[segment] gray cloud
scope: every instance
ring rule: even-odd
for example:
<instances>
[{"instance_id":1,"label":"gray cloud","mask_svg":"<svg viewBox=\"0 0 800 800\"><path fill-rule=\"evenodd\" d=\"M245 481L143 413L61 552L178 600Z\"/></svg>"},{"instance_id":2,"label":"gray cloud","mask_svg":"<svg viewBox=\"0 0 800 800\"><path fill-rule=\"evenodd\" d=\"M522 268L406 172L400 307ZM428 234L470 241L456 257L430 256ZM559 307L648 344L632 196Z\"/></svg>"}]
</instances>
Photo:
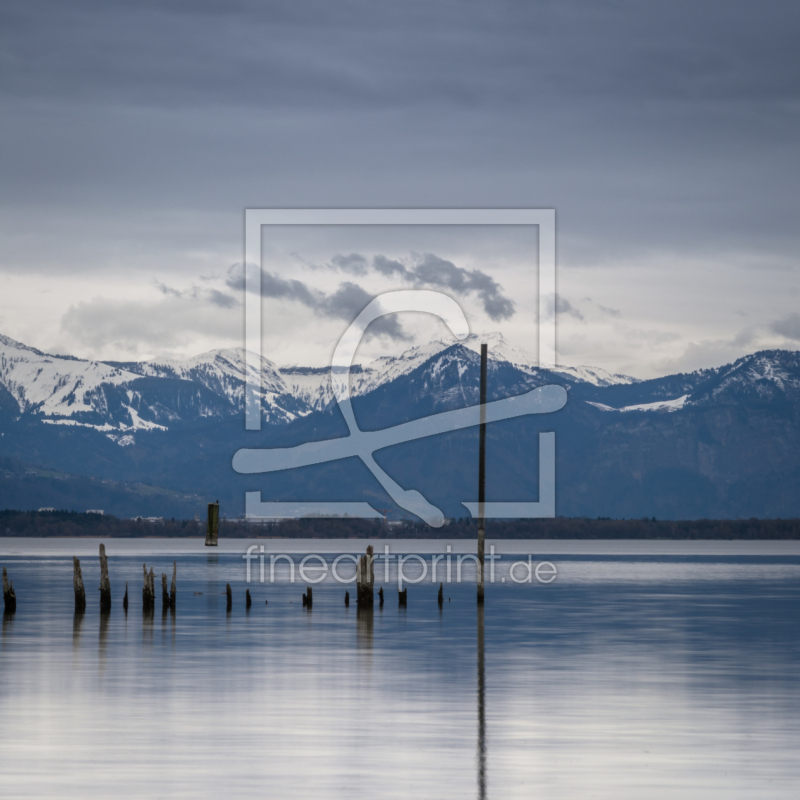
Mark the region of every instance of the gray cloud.
<instances>
[{"instance_id":1,"label":"gray cloud","mask_svg":"<svg viewBox=\"0 0 800 800\"><path fill-rule=\"evenodd\" d=\"M262 269L261 282L261 296L300 303L320 315L352 322L374 297L357 284L348 281L342 283L333 293L326 293L309 286L304 282L294 279L286 279ZM388 315L377 320L370 325L365 335L367 339L378 336L383 336L400 341L408 341L411 337L404 331L397 315ZM239 264L230 267L225 283L231 288L240 290L244 289L243 267Z\"/></svg>"},{"instance_id":2,"label":"gray cloud","mask_svg":"<svg viewBox=\"0 0 800 800\"><path fill-rule=\"evenodd\" d=\"M352 253L348 255L335 255L331 261L333 267L342 271L361 276L365 275L368 271L369 265L365 257L356 253Z\"/></svg>"},{"instance_id":3,"label":"gray cloud","mask_svg":"<svg viewBox=\"0 0 800 800\"><path fill-rule=\"evenodd\" d=\"M0 28L0 98L3 104L2 149L7 155L0 192L0 271L21 275L96 273L110 295L135 271L178 284L238 257L243 207L557 207L559 266L595 268L604 282L627 281L616 265L637 263L643 276L669 262L690 281L663 298L663 319L675 323L683 292L695 292L691 278L704 272L728 283L732 255L752 275L725 295L731 305L774 309L754 321L787 327L800 238L795 212L800 176L787 166L795 155L800 114L800 50L796 43L800 6L792 0L776 0L764 7L749 0L649 3L585 0L487 4L440 0L399 5L352 0L335 3L249 0L103 2L95 0L5 0ZM21 329L35 312L21 302L2 309L10 326ZM401 278L407 265L387 259L372 269ZM706 323L727 337L723 314L707 309ZM503 315L489 288L481 300L495 314ZM625 290L642 298L653 286L645 281ZM685 320L680 331L687 341L699 336ZM637 302L619 306L633 318ZM590 342L582 360L598 352ZM516 300L511 279L504 292Z\"/></svg>"},{"instance_id":4,"label":"gray cloud","mask_svg":"<svg viewBox=\"0 0 800 800\"><path fill-rule=\"evenodd\" d=\"M231 308L235 307L240 303L232 296L215 289L210 289L207 294L209 302L222 308Z\"/></svg>"},{"instance_id":5,"label":"gray cloud","mask_svg":"<svg viewBox=\"0 0 800 800\"><path fill-rule=\"evenodd\" d=\"M408 273L406 266L400 262L389 258L383 255L376 255L373 259L372 264L374 269L379 273L386 276L392 276L397 275L401 277L406 277Z\"/></svg>"},{"instance_id":6,"label":"gray cloud","mask_svg":"<svg viewBox=\"0 0 800 800\"><path fill-rule=\"evenodd\" d=\"M239 301L234 297L218 290L213 288L207 289L203 289L193 285L190 289L182 290L168 285L156 279L154 283L157 288L164 296L197 301L206 301L221 308L232 308L239 305Z\"/></svg>"},{"instance_id":7,"label":"gray cloud","mask_svg":"<svg viewBox=\"0 0 800 800\"><path fill-rule=\"evenodd\" d=\"M208 336L217 339L228 339L237 336L241 322L239 313L226 307L211 313L202 313L210 310L210 306L189 298L169 293L159 302L133 300L129 301L99 297L72 305L63 315L60 322L60 328L63 335L94 352L101 352L110 347L133 356L149 350L160 352L174 348L183 348L197 341L199 336Z\"/></svg>"},{"instance_id":8,"label":"gray cloud","mask_svg":"<svg viewBox=\"0 0 800 800\"><path fill-rule=\"evenodd\" d=\"M452 262L429 252L417 257L410 266L381 254L375 256L370 260L364 255L352 253L346 256L338 255L331 259L330 268L351 272L358 275L365 275L370 269L387 277L396 277L417 287L428 286L448 290L460 296L474 295L479 298L487 315L494 321L507 319L514 315L514 303L503 294L501 285L489 275L479 270L469 270L457 266Z\"/></svg>"},{"instance_id":9,"label":"gray cloud","mask_svg":"<svg viewBox=\"0 0 800 800\"><path fill-rule=\"evenodd\" d=\"M599 310L604 314L611 317L617 318L621 317L621 311L618 309L611 308L598 303L596 305Z\"/></svg>"},{"instance_id":10,"label":"gray cloud","mask_svg":"<svg viewBox=\"0 0 800 800\"><path fill-rule=\"evenodd\" d=\"M796 313L790 313L782 318L773 322L769 327L771 331L794 341L800 341L800 314Z\"/></svg>"},{"instance_id":11,"label":"gray cloud","mask_svg":"<svg viewBox=\"0 0 800 800\"><path fill-rule=\"evenodd\" d=\"M502 294L502 288L492 277L479 270L468 270L458 267L450 261L441 258L433 254L426 253L410 272L410 278L417 285L429 285L447 289L461 295L476 294L480 299L487 314L492 320L497 321L510 318L514 313L514 303Z\"/></svg>"},{"instance_id":12,"label":"gray cloud","mask_svg":"<svg viewBox=\"0 0 800 800\"><path fill-rule=\"evenodd\" d=\"M583 314L576 308L572 304L568 299L562 296L558 296L554 299L552 296L547 299L546 306L545 317L549 319L553 317L555 313L566 315L570 316L580 321L584 320Z\"/></svg>"}]
</instances>

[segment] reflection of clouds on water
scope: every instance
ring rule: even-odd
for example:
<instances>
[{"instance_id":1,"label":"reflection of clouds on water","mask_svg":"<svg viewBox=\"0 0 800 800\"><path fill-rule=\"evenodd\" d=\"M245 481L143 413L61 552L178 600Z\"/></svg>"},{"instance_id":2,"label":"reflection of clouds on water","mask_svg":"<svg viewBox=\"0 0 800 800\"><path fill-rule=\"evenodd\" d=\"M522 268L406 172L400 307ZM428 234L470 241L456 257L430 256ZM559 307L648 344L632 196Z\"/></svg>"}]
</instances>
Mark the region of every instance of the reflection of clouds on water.
<instances>
[{"instance_id":1,"label":"reflection of clouds on water","mask_svg":"<svg viewBox=\"0 0 800 800\"><path fill-rule=\"evenodd\" d=\"M266 785L281 798L456 796L530 797L531 786L548 798L612 795L617 799L754 797L785 800L800 777L796 755L800 742L798 559L791 557L752 564L718 557L716 561L555 558L560 573L553 585L488 585L483 620L476 609L474 581L446 585L443 610L437 604L438 581L409 584L408 609L396 610L396 582L385 581L386 605L364 614L343 607L343 586L327 580L315 585L313 615L299 603L306 585L283 580L273 585L250 584L254 600L249 617L244 608L244 546L231 553L179 555L180 614L170 614L162 635L153 638L153 616L142 616L142 637L124 638L125 616L117 603L103 624L92 605L83 619L73 615L70 557L27 558L13 567L22 612L5 625L0 660L0 768L8 796L28 794L83 800L114 796L126 775L126 795L136 800L179 791L196 798L226 795L235 774L238 798L262 796ZM140 586L141 550L122 557L109 547L111 580ZM98 624L102 645L80 647L81 634ZM229 581L235 594L231 615L226 615L223 591ZM131 600L127 623L140 625L141 605ZM147 554L159 570L175 557ZM352 540L346 549L362 553L366 543ZM213 742L214 759L208 759L202 742ZM41 759L42 735L51 757ZM383 583L383 564L377 563L375 576Z\"/></svg>"}]
</instances>

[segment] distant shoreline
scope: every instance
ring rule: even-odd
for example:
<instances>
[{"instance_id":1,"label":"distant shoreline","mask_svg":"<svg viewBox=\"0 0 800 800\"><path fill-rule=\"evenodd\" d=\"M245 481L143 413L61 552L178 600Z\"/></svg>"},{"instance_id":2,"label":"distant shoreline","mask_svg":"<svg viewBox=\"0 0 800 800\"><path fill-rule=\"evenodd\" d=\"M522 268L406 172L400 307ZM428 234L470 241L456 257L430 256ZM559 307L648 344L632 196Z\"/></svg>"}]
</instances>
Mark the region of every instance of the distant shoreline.
<instances>
[{"instance_id":1,"label":"distant shoreline","mask_svg":"<svg viewBox=\"0 0 800 800\"><path fill-rule=\"evenodd\" d=\"M551 519L525 520L487 520L488 539L609 540L800 540L800 519L682 520L583 518L556 517ZM450 520L445 526L436 529L419 522L405 521L380 521L344 518L284 520L261 524L238 520L220 520L219 539L449 539L477 539L477 523L471 519ZM0 510L0 537L85 538L197 538L205 535L205 521L168 519L123 519L108 515L63 511L30 511Z\"/></svg>"}]
</instances>

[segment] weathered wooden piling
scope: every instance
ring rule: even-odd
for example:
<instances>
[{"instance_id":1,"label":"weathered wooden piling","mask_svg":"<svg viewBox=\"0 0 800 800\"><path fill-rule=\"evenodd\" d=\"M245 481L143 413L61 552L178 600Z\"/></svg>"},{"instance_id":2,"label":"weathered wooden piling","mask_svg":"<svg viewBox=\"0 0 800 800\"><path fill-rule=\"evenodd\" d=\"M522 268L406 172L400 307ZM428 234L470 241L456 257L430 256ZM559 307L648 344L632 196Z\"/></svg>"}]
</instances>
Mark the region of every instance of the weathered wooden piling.
<instances>
[{"instance_id":1,"label":"weathered wooden piling","mask_svg":"<svg viewBox=\"0 0 800 800\"><path fill-rule=\"evenodd\" d=\"M226 586L226 603L227 611L230 612L232 608L232 591L229 582Z\"/></svg>"},{"instance_id":2,"label":"weathered wooden piling","mask_svg":"<svg viewBox=\"0 0 800 800\"><path fill-rule=\"evenodd\" d=\"M246 610L250 609L252 604L252 600L249 589L247 589L246 592Z\"/></svg>"},{"instance_id":3,"label":"weathered wooden piling","mask_svg":"<svg viewBox=\"0 0 800 800\"><path fill-rule=\"evenodd\" d=\"M207 532L206 535L205 546L218 546L219 516L219 501L208 504Z\"/></svg>"},{"instance_id":4,"label":"weathered wooden piling","mask_svg":"<svg viewBox=\"0 0 800 800\"><path fill-rule=\"evenodd\" d=\"M349 607L350 601L349 591L346 591L344 601L345 607Z\"/></svg>"},{"instance_id":5,"label":"weathered wooden piling","mask_svg":"<svg viewBox=\"0 0 800 800\"><path fill-rule=\"evenodd\" d=\"M125 588L125 592L123 600L123 609L127 615L128 606L129 604L128 595L128 584L126 580Z\"/></svg>"},{"instance_id":6,"label":"weathered wooden piling","mask_svg":"<svg viewBox=\"0 0 800 800\"><path fill-rule=\"evenodd\" d=\"M407 606L407 596L408 588L398 591L399 599L399 606L403 607Z\"/></svg>"},{"instance_id":7,"label":"weathered wooden piling","mask_svg":"<svg viewBox=\"0 0 800 800\"><path fill-rule=\"evenodd\" d=\"M108 563L104 544L99 544L99 552L101 575L101 583L99 588L100 594L100 608L101 612L106 612L110 611L112 605L110 584L108 572Z\"/></svg>"},{"instance_id":8,"label":"weathered wooden piling","mask_svg":"<svg viewBox=\"0 0 800 800\"><path fill-rule=\"evenodd\" d=\"M381 586L378 593L379 597L379 601L380 607L383 607L384 601L384 594L383 589Z\"/></svg>"},{"instance_id":9,"label":"weathered wooden piling","mask_svg":"<svg viewBox=\"0 0 800 800\"><path fill-rule=\"evenodd\" d=\"M480 418L479 441L479 485L478 508L478 548L477 602L481 605L484 601L484 562L485 540L485 494L486 472L486 415L488 344L481 344L480 384Z\"/></svg>"},{"instance_id":10,"label":"weathered wooden piling","mask_svg":"<svg viewBox=\"0 0 800 800\"><path fill-rule=\"evenodd\" d=\"M374 554L373 546L369 545L366 550L366 555L360 556L357 573L357 604L361 607L372 607L374 603Z\"/></svg>"},{"instance_id":11,"label":"weathered wooden piling","mask_svg":"<svg viewBox=\"0 0 800 800\"><path fill-rule=\"evenodd\" d=\"M153 572L152 567L149 576L147 571L146 564L143 564L143 588L142 592L143 602L143 611L149 611L154 608L155 600L155 593L153 583Z\"/></svg>"},{"instance_id":12,"label":"weathered wooden piling","mask_svg":"<svg viewBox=\"0 0 800 800\"><path fill-rule=\"evenodd\" d=\"M307 591L302 597L302 605L305 607L311 608L313 604L313 598L312 587L308 585Z\"/></svg>"},{"instance_id":13,"label":"weathered wooden piling","mask_svg":"<svg viewBox=\"0 0 800 800\"><path fill-rule=\"evenodd\" d=\"M85 589L82 577L80 562L76 557L73 557L73 584L75 600L75 612L81 612L85 611L86 605Z\"/></svg>"},{"instance_id":14,"label":"weathered wooden piling","mask_svg":"<svg viewBox=\"0 0 800 800\"><path fill-rule=\"evenodd\" d=\"M167 612L170 606L170 598L168 588L167 579L167 575L164 573L162 573L161 581L162 595L162 610L165 614Z\"/></svg>"},{"instance_id":15,"label":"weathered wooden piling","mask_svg":"<svg viewBox=\"0 0 800 800\"><path fill-rule=\"evenodd\" d=\"M169 598L170 602L170 609L175 611L176 605L176 563L174 560L173 565L173 569L171 585Z\"/></svg>"},{"instance_id":16,"label":"weathered wooden piling","mask_svg":"<svg viewBox=\"0 0 800 800\"><path fill-rule=\"evenodd\" d=\"M14 613L16 610L16 596L13 587L13 581L9 581L6 568L3 566L3 573L2 577L3 583L4 608L6 613Z\"/></svg>"},{"instance_id":17,"label":"weathered wooden piling","mask_svg":"<svg viewBox=\"0 0 800 800\"><path fill-rule=\"evenodd\" d=\"M440 586L439 588L437 601L440 608L443 606L443 583L440 582Z\"/></svg>"}]
</instances>

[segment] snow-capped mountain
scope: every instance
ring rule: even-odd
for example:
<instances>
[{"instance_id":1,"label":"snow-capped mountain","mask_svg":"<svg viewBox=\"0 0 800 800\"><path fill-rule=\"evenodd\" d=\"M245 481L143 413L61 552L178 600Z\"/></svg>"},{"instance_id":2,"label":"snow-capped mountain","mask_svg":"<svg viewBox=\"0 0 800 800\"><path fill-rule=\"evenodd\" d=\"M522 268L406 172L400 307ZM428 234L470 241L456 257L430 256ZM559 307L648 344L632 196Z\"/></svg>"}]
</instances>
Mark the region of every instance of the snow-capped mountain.
<instances>
[{"instance_id":1,"label":"snow-capped mountain","mask_svg":"<svg viewBox=\"0 0 800 800\"><path fill-rule=\"evenodd\" d=\"M479 354L482 343L489 344L488 357L491 362L505 362L517 369L530 375L537 375L543 370L565 378L570 382L585 383L600 387L616 385L629 385L639 382L635 377L610 373L598 367L539 365L534 357L525 351L507 343L502 334L496 332L482 335L471 334L462 341L450 336L408 349L399 355L381 357L365 365L354 365L351 371L351 395L355 397L362 396L413 371L453 347ZM294 366L280 369L280 373L292 394L306 403L315 410L325 409L333 400L329 369ZM343 382L345 371L334 372L334 379Z\"/></svg>"},{"instance_id":2,"label":"snow-capped mountain","mask_svg":"<svg viewBox=\"0 0 800 800\"><path fill-rule=\"evenodd\" d=\"M174 422L207 417L223 417L240 413L243 407L244 383L247 367L242 350L219 350L181 361L135 362L104 362L47 354L0 335L0 388L5 399L2 407L6 414L34 416L49 424L89 427L102 431L121 444L132 444L131 433L142 430L165 429ZM290 393L274 364L264 357L262 361L262 408L267 422L287 422L312 410Z\"/></svg>"},{"instance_id":3,"label":"snow-capped mountain","mask_svg":"<svg viewBox=\"0 0 800 800\"><path fill-rule=\"evenodd\" d=\"M0 383L15 400L21 413L35 413L45 416L72 417L82 412L91 412L96 409L91 395L102 385L119 386L134 380L136 375L117 366L65 356L49 355L4 336L0 335Z\"/></svg>"},{"instance_id":4,"label":"snow-capped mountain","mask_svg":"<svg viewBox=\"0 0 800 800\"><path fill-rule=\"evenodd\" d=\"M503 371L502 392L522 391L526 387L557 381L567 386L574 401L582 401L603 412L673 412L686 408L719 403L790 401L800 400L800 353L784 351L762 351L722 367L644 381L592 367L539 366L530 354L509 344L499 333L471 335L464 340L444 338L351 368L350 395L358 399L412 375L418 398L404 396L403 403L412 404L430 394L432 407L444 407L475 392L473 369L482 342L488 343L490 364ZM216 350L186 359L160 359L144 362L103 362L48 354L0 335L0 414L26 415L51 425L91 426L122 444L131 444L134 432L168 428L176 423L242 414L244 399L244 383L248 370L244 349ZM347 378L344 369L331 374L329 369L298 366L280 368L267 358L261 357L261 404L266 424L283 424L328 408L335 402L331 381L341 384Z\"/></svg>"},{"instance_id":5,"label":"snow-capped mountain","mask_svg":"<svg viewBox=\"0 0 800 800\"><path fill-rule=\"evenodd\" d=\"M244 388L247 377L251 377L258 381L257 370L248 367L244 348L215 350L186 359L162 359L144 362L110 362L113 366L125 369L131 373L141 376L189 381L199 384L228 401L235 410L241 410L244 402ZM261 357L261 370L262 400L270 405L280 404L279 399L291 394L275 364L266 358Z\"/></svg>"},{"instance_id":6,"label":"snow-capped mountain","mask_svg":"<svg viewBox=\"0 0 800 800\"><path fill-rule=\"evenodd\" d=\"M438 341L352 368L350 389L361 430L377 430L435 413L478 403L479 344L489 338L489 400L517 395L544 384L560 383L570 392L566 408L546 418L521 418L493 426L490 435L490 493L498 497L535 499L535 469L539 430L555 430L558 443L558 514L672 518L800 515L800 361L799 352L761 351L722 367L642 381L586 367L538 367L533 359L498 336ZM246 432L242 423L243 385L247 367L243 350L216 350L190 359L108 363L48 354L0 336L0 489L9 508L64 503L64 481L42 474L33 485L35 470L75 475L67 494L76 507L122 508L108 480L142 482L171 492L227 498L232 508L256 485L274 499L314 498L372 502L388 508L390 503L353 462L245 480L231 468L231 454L260 435L261 446L280 447L341 436L345 424L335 410L329 370L299 366L281 368L263 358L263 427L259 435ZM386 449L380 463L400 485L424 488L450 515L459 516L475 482L476 436L467 430ZM336 372L333 381L344 381L345 372Z\"/></svg>"}]
</instances>

